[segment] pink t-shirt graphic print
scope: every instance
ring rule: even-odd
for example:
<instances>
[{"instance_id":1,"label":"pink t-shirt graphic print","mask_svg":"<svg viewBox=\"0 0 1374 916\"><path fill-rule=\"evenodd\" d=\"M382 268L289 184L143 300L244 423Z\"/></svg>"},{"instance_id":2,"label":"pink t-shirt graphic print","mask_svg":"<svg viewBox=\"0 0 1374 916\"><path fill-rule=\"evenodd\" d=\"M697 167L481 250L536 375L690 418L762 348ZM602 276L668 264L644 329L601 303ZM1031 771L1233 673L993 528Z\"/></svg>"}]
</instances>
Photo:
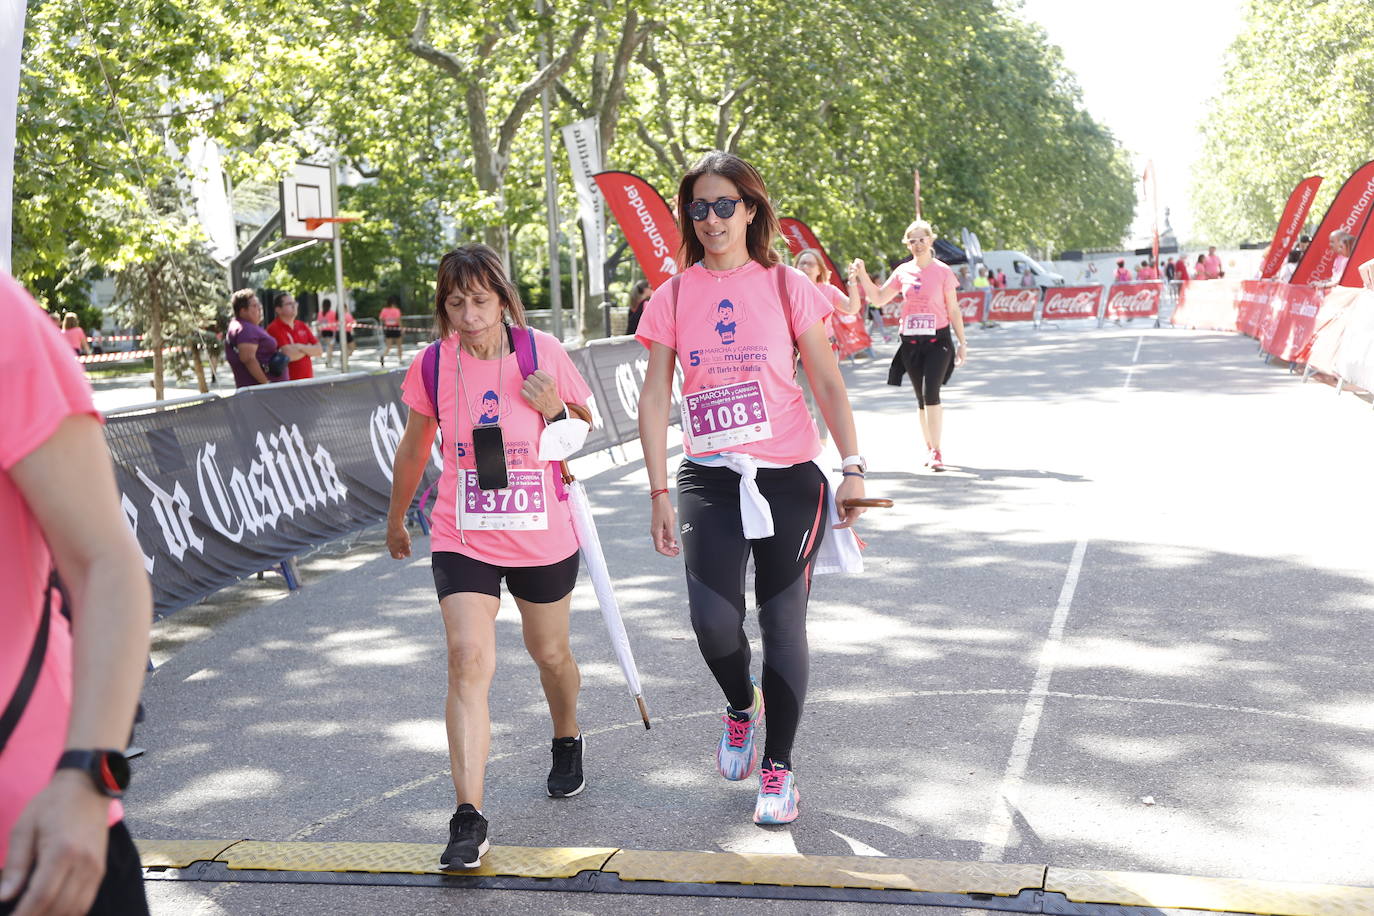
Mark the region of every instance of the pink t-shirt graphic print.
<instances>
[{"instance_id":1,"label":"pink t-shirt graphic print","mask_svg":"<svg viewBox=\"0 0 1374 916\"><path fill-rule=\"evenodd\" d=\"M793 267L766 269L753 261L732 274L716 275L697 264L683 273L678 283L675 315L672 282L659 287L647 305L636 336L647 347L656 341L676 351L683 371L684 445L689 455L700 457L724 451L738 452L781 465L809 461L821 451L818 435L795 377L794 338L831 314L833 307L816 285ZM779 301L775 270L786 271L787 309Z\"/></svg>"}]
</instances>

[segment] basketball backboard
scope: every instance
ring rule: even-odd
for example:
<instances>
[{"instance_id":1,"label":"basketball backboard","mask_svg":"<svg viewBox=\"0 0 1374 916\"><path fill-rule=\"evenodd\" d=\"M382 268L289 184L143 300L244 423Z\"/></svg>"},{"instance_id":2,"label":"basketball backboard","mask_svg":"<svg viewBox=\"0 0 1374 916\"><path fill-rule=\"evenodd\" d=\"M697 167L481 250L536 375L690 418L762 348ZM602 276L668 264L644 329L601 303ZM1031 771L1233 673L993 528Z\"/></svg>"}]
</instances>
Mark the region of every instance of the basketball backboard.
<instances>
[{"instance_id":1,"label":"basketball backboard","mask_svg":"<svg viewBox=\"0 0 1374 916\"><path fill-rule=\"evenodd\" d=\"M305 221L312 218L330 218L334 216L333 202L332 171L329 166L302 162L296 164L292 173L280 182L283 223L283 236L288 239L308 240L313 239L329 240L334 238L334 223L312 224L315 228L309 228Z\"/></svg>"}]
</instances>

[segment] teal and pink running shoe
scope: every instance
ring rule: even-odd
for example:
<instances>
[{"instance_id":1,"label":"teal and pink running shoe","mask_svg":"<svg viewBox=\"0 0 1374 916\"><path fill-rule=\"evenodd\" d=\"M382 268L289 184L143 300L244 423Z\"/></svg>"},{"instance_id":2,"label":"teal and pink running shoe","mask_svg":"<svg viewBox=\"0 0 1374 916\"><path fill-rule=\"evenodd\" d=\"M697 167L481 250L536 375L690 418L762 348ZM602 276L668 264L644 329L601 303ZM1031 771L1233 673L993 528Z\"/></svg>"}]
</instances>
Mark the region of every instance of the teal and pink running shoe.
<instances>
[{"instance_id":1,"label":"teal and pink running shoe","mask_svg":"<svg viewBox=\"0 0 1374 916\"><path fill-rule=\"evenodd\" d=\"M787 765L769 758L765 760L760 771L760 785L753 819L756 824L764 825L789 824L798 817L799 793L795 784L795 775Z\"/></svg>"},{"instance_id":2,"label":"teal and pink running shoe","mask_svg":"<svg viewBox=\"0 0 1374 916\"><path fill-rule=\"evenodd\" d=\"M753 716L746 716L730 707L722 717L724 729L717 748L716 759L718 770L727 780L738 781L748 778L754 771L759 759L759 751L756 739L757 726L762 719L764 708L764 701L761 689L754 683Z\"/></svg>"}]
</instances>

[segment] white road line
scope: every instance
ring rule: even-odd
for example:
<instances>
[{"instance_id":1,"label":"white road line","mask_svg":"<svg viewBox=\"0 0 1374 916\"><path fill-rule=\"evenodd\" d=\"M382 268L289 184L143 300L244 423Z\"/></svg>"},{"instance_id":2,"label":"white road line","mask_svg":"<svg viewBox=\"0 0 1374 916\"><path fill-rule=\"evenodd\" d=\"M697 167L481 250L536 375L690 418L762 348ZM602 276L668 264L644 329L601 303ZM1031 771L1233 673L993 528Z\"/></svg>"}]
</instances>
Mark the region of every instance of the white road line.
<instances>
[{"instance_id":1,"label":"white road line","mask_svg":"<svg viewBox=\"0 0 1374 916\"><path fill-rule=\"evenodd\" d=\"M1042 648L1036 674L1030 691L983 839L980 860L987 862L1001 861L1010 837L1013 824L1013 812L1017 810L1024 778L1032 748L1041 720L1050 682L1056 665L1069 611L1081 570L1088 543L1086 536L1076 544L1046 640Z\"/></svg>"},{"instance_id":2,"label":"white road line","mask_svg":"<svg viewBox=\"0 0 1374 916\"><path fill-rule=\"evenodd\" d=\"M1123 386L1123 390L1128 390L1132 380L1134 369L1139 357L1144 338L1142 333L1137 339L1137 343L1132 360L1132 365L1128 370L1126 378Z\"/></svg>"}]
</instances>

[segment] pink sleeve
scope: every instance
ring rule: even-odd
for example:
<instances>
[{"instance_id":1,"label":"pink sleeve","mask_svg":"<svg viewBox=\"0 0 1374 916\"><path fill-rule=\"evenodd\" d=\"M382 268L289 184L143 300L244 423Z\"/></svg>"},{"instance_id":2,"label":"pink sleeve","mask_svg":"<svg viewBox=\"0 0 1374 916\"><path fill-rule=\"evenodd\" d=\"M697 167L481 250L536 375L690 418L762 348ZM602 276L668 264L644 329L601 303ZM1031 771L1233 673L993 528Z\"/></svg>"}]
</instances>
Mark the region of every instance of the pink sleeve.
<instances>
[{"instance_id":1,"label":"pink sleeve","mask_svg":"<svg viewBox=\"0 0 1374 916\"><path fill-rule=\"evenodd\" d=\"M899 270L893 270L886 281L882 285L880 289L884 291L889 290L896 290L900 291L900 287L901 279L899 274Z\"/></svg>"},{"instance_id":2,"label":"pink sleeve","mask_svg":"<svg viewBox=\"0 0 1374 916\"><path fill-rule=\"evenodd\" d=\"M87 413L104 422L94 407L91 389L69 346L47 316L20 285L6 274L0 273L0 319L11 332L0 337L0 377L6 381L0 388L0 416L5 420L0 426L0 469L8 471L48 440L66 417Z\"/></svg>"},{"instance_id":3,"label":"pink sleeve","mask_svg":"<svg viewBox=\"0 0 1374 916\"><path fill-rule=\"evenodd\" d=\"M636 339L648 350L655 341L675 351L677 347L677 337L671 299L673 280L669 280L655 291L646 305L639 324L636 329Z\"/></svg>"},{"instance_id":4,"label":"pink sleeve","mask_svg":"<svg viewBox=\"0 0 1374 916\"><path fill-rule=\"evenodd\" d=\"M556 379L560 399L567 403L587 406L591 397L591 390L562 345L549 334L547 340L540 339L541 367L547 369Z\"/></svg>"},{"instance_id":5,"label":"pink sleeve","mask_svg":"<svg viewBox=\"0 0 1374 916\"><path fill-rule=\"evenodd\" d=\"M943 273L943 278L942 285L946 292L957 291L958 287L958 282L953 270L947 268Z\"/></svg>"},{"instance_id":6,"label":"pink sleeve","mask_svg":"<svg viewBox=\"0 0 1374 916\"><path fill-rule=\"evenodd\" d=\"M818 287L799 271L790 267L783 267L789 274L786 279L786 285L791 313L791 326L793 335L798 338L813 325L821 321L833 313L833 307Z\"/></svg>"},{"instance_id":7,"label":"pink sleeve","mask_svg":"<svg viewBox=\"0 0 1374 916\"><path fill-rule=\"evenodd\" d=\"M437 413L432 403L422 376L424 356L429 347L425 347L418 352L412 360L402 384L402 399L405 404L417 412L429 417L435 417Z\"/></svg>"},{"instance_id":8,"label":"pink sleeve","mask_svg":"<svg viewBox=\"0 0 1374 916\"><path fill-rule=\"evenodd\" d=\"M827 283L822 289L830 300L833 307L839 309L847 309L849 301L848 296L832 283Z\"/></svg>"}]
</instances>

